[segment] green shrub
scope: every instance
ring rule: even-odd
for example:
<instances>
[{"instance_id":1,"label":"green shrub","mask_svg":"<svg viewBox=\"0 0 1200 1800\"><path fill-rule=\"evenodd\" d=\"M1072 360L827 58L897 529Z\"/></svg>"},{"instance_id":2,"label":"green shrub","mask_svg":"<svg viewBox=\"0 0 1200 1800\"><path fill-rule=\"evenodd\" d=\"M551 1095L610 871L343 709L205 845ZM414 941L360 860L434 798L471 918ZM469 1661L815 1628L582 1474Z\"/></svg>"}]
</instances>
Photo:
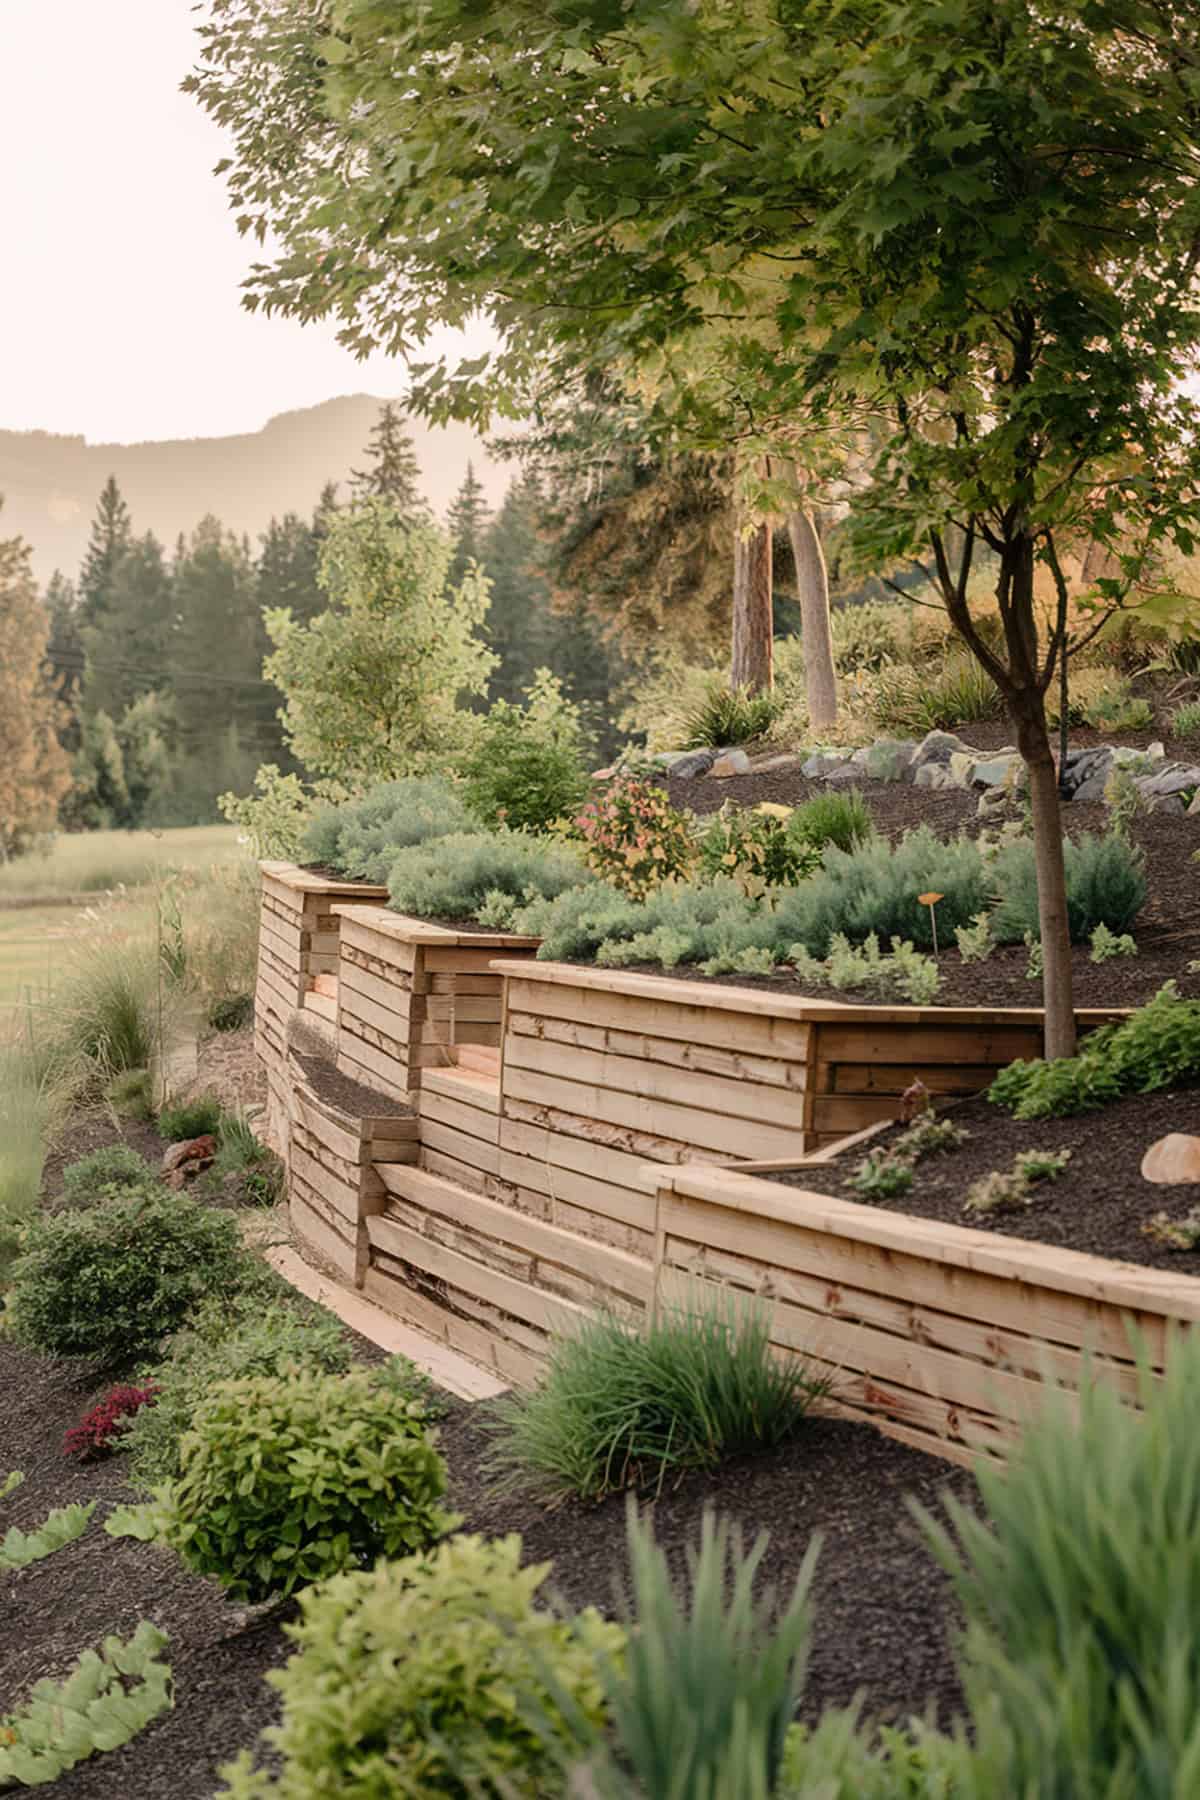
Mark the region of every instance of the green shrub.
<instances>
[{"instance_id":1,"label":"green shrub","mask_svg":"<svg viewBox=\"0 0 1200 1800\"><path fill-rule=\"evenodd\" d=\"M1180 1334L1170 1347L1163 1380L1141 1370L1138 1413L1104 1381L1083 1379L1077 1394L1063 1395L1048 1387L1042 1405L1003 1465L980 1458L976 1472L985 1511L948 1499L949 1530L922 1515L936 1553L951 1576L966 1619L963 1670L981 1764L989 1778L967 1792L1049 1799L1067 1795L1109 1800L1182 1800L1200 1780L1200 1636L1194 1627L1200 1604L1200 1340Z\"/></svg>"},{"instance_id":2,"label":"green shrub","mask_svg":"<svg viewBox=\"0 0 1200 1800\"><path fill-rule=\"evenodd\" d=\"M490 896L500 893L526 902L539 898L552 898L591 879L575 847L527 836L518 832L504 831L491 834L457 834L400 852L393 863L388 880L391 908L402 913L431 918L474 919Z\"/></svg>"},{"instance_id":3,"label":"green shrub","mask_svg":"<svg viewBox=\"0 0 1200 1800\"><path fill-rule=\"evenodd\" d=\"M751 1301L697 1295L696 1304L663 1309L636 1328L612 1315L591 1316L555 1345L546 1373L535 1389L503 1396L493 1405L494 1465L513 1484L555 1496L573 1494L592 1499L622 1487L660 1486L671 1472L689 1468L712 1468L728 1457L773 1447L795 1436L829 1386L797 1357L778 1359L771 1350L769 1309Z\"/></svg>"},{"instance_id":4,"label":"green shrub","mask_svg":"<svg viewBox=\"0 0 1200 1800\"><path fill-rule=\"evenodd\" d=\"M1153 709L1147 701L1131 696L1125 684L1116 681L1089 700L1084 709L1084 721L1098 731L1111 732L1148 729L1153 726Z\"/></svg>"},{"instance_id":5,"label":"green shrub","mask_svg":"<svg viewBox=\"0 0 1200 1800\"><path fill-rule=\"evenodd\" d=\"M329 1375L291 1370L284 1377L258 1376L222 1384L201 1403L180 1446L180 1477L146 1506L112 1514L105 1526L112 1533L166 1542L194 1572L218 1578L234 1598L255 1602L388 1557L405 1556L426 1548L456 1523L440 1506L447 1477L421 1402L406 1398L374 1370Z\"/></svg>"},{"instance_id":6,"label":"green shrub","mask_svg":"<svg viewBox=\"0 0 1200 1800\"><path fill-rule=\"evenodd\" d=\"M820 1543L812 1540L785 1604L777 1607L774 1594L757 1595L755 1578L768 1542L763 1533L747 1553L736 1529L705 1514L699 1547L690 1553L686 1589L676 1589L665 1554L631 1509L628 1532L632 1600L627 1651L622 1662L606 1657L602 1664L611 1724L607 1733L582 1731L577 1785L553 1789L625 1800L629 1795L678 1796L680 1800L763 1800L786 1791L780 1786L792 1722L804 1685L811 1634L810 1590ZM830 1791L816 1785L813 1796Z\"/></svg>"},{"instance_id":7,"label":"green shrub","mask_svg":"<svg viewBox=\"0 0 1200 1800\"><path fill-rule=\"evenodd\" d=\"M1091 946L1090 961L1099 964L1116 958L1137 956L1137 945L1131 934L1118 934L1111 932L1104 923L1099 923L1091 934Z\"/></svg>"},{"instance_id":8,"label":"green shrub","mask_svg":"<svg viewBox=\"0 0 1200 1800\"><path fill-rule=\"evenodd\" d=\"M1200 1002L1180 999L1175 982L1167 982L1151 1000L1121 1023L1089 1033L1078 1055L1046 1062L1040 1059L1014 1062L998 1074L988 1091L988 1098L1023 1120L1070 1115L1097 1109L1123 1094L1154 1091L1200 1079Z\"/></svg>"},{"instance_id":9,"label":"green shrub","mask_svg":"<svg viewBox=\"0 0 1200 1800\"><path fill-rule=\"evenodd\" d=\"M780 713L780 703L770 694L753 694L745 688L733 688L719 679L712 679L701 700L685 717L682 744L685 749L739 745L763 736L771 729Z\"/></svg>"},{"instance_id":10,"label":"green shrub","mask_svg":"<svg viewBox=\"0 0 1200 1800\"><path fill-rule=\"evenodd\" d=\"M1064 843L1069 931L1073 942L1086 942L1100 924L1119 934L1132 923L1145 900L1147 890L1142 853L1120 832L1112 831L1103 836L1086 835ZM1027 838L1000 848L995 854L991 869L997 897L991 912L991 930L998 943L1022 942L1027 931L1035 938L1040 935L1034 848Z\"/></svg>"},{"instance_id":11,"label":"green shrub","mask_svg":"<svg viewBox=\"0 0 1200 1800\"><path fill-rule=\"evenodd\" d=\"M206 1022L215 1032L226 1033L242 1030L252 1022L254 1015L254 1000L250 993L225 996L213 1001L206 1012Z\"/></svg>"},{"instance_id":12,"label":"green shrub","mask_svg":"<svg viewBox=\"0 0 1200 1800\"><path fill-rule=\"evenodd\" d=\"M697 840L698 870L705 879L731 878L749 886L750 891L761 891L765 886L790 885L806 877L820 862L820 851L793 829L788 809L743 809L728 801L710 819Z\"/></svg>"},{"instance_id":13,"label":"green shrub","mask_svg":"<svg viewBox=\"0 0 1200 1800\"><path fill-rule=\"evenodd\" d=\"M1171 735L1178 738L1187 739L1200 737L1200 700L1184 703L1171 714L1169 725Z\"/></svg>"},{"instance_id":14,"label":"green shrub","mask_svg":"<svg viewBox=\"0 0 1200 1800\"><path fill-rule=\"evenodd\" d=\"M217 805L224 819L239 827L255 858L293 859L302 853L302 838L315 809L328 804L330 783L319 782L309 790L296 773L282 774L277 764L260 766L254 778L254 794L242 797L230 792L218 796Z\"/></svg>"},{"instance_id":15,"label":"green shrub","mask_svg":"<svg viewBox=\"0 0 1200 1800\"><path fill-rule=\"evenodd\" d=\"M788 823L790 832L803 841L823 850L830 845L848 853L874 836L873 822L862 795L856 789L849 792L831 792L817 795L794 810Z\"/></svg>"},{"instance_id":16,"label":"green shrub","mask_svg":"<svg viewBox=\"0 0 1200 1800\"><path fill-rule=\"evenodd\" d=\"M576 821L588 867L601 879L640 899L666 881L687 876L696 854L690 826L690 816L672 807L662 786L641 776L620 776L584 805Z\"/></svg>"},{"instance_id":17,"label":"green shrub","mask_svg":"<svg viewBox=\"0 0 1200 1800\"><path fill-rule=\"evenodd\" d=\"M538 832L548 829L555 821L573 815L585 797L590 783L584 767L587 745L579 708L564 697L560 681L543 668L528 691L523 708L501 700L493 705L482 724L477 739L463 765L465 799L470 812L486 826Z\"/></svg>"},{"instance_id":18,"label":"green shrub","mask_svg":"<svg viewBox=\"0 0 1200 1800\"><path fill-rule=\"evenodd\" d=\"M293 1372L339 1374L350 1368L350 1344L336 1320L322 1309L302 1307L287 1299L258 1304L201 1308L192 1322L172 1338L165 1358L150 1371L158 1388L155 1406L140 1409L131 1420L122 1444L131 1454L131 1475L136 1485L147 1491L179 1476L181 1441L208 1395L221 1384L247 1377L283 1377ZM412 1396L419 1397L420 1387L414 1382Z\"/></svg>"},{"instance_id":19,"label":"green shrub","mask_svg":"<svg viewBox=\"0 0 1200 1800\"><path fill-rule=\"evenodd\" d=\"M920 737L932 729L950 730L965 724L998 718L1004 715L1004 701L988 675L971 655L953 652L939 664L925 662L881 667L871 679L868 704L872 719L879 729Z\"/></svg>"},{"instance_id":20,"label":"green shrub","mask_svg":"<svg viewBox=\"0 0 1200 1800\"><path fill-rule=\"evenodd\" d=\"M347 1800L422 1800L424 1796L536 1797L559 1791L550 1778L582 1726L601 1733L606 1718L599 1666L618 1666L625 1634L590 1610L567 1622L536 1604L550 1565L520 1567L520 1538L455 1537L427 1555L341 1575L299 1595L300 1620L285 1628L298 1647L284 1668L267 1677L282 1696L282 1724L265 1733L281 1762L278 1776L254 1770L248 1753L225 1773L229 1800L303 1800L320 1791Z\"/></svg>"},{"instance_id":21,"label":"green shrub","mask_svg":"<svg viewBox=\"0 0 1200 1800\"><path fill-rule=\"evenodd\" d=\"M150 1070L128 1070L112 1080L105 1090L104 1099L119 1117L150 1123L154 1120L153 1085Z\"/></svg>"},{"instance_id":22,"label":"green shrub","mask_svg":"<svg viewBox=\"0 0 1200 1800\"><path fill-rule=\"evenodd\" d=\"M938 926L943 941L950 938L958 924L967 924L983 907L987 882L978 846L964 837L943 844L928 827L920 827L895 844L873 838L849 853L831 846L825 853L824 867L801 886L781 892L775 911L779 941L788 947L799 943L811 956L827 957L836 934L843 934L851 943L862 942L873 933L881 940L899 938L925 950L933 948L929 911L917 897L928 889L939 891Z\"/></svg>"},{"instance_id":23,"label":"green shrub","mask_svg":"<svg viewBox=\"0 0 1200 1800\"><path fill-rule=\"evenodd\" d=\"M858 605L834 605L830 617L835 667L839 674L850 675L877 670L904 657L911 651L911 606L898 602L868 601ZM781 646L779 652L781 662L785 661L785 648Z\"/></svg>"},{"instance_id":24,"label":"green shrub","mask_svg":"<svg viewBox=\"0 0 1200 1800\"><path fill-rule=\"evenodd\" d=\"M246 1259L234 1217L163 1188L124 1194L82 1211L64 1211L33 1220L13 1270L9 1304L10 1325L18 1340L50 1355L91 1357L118 1367L153 1349L162 1338L182 1324L194 1306L206 1295L236 1290Z\"/></svg>"},{"instance_id":25,"label":"green shrub","mask_svg":"<svg viewBox=\"0 0 1200 1800\"><path fill-rule=\"evenodd\" d=\"M803 983L850 991L863 987L893 993L914 1004L931 1004L940 988L940 974L936 961L915 951L911 943L893 939L890 954L881 953L878 939L873 933L859 946L852 946L842 933L836 933L831 941L830 954L824 961L809 956L802 945L791 946L790 959Z\"/></svg>"},{"instance_id":26,"label":"green shrub","mask_svg":"<svg viewBox=\"0 0 1200 1800\"><path fill-rule=\"evenodd\" d=\"M648 960L668 969L682 962L728 966L750 948L770 951L777 934L772 915L751 904L736 883L726 879L704 885L666 884L639 902L603 882L559 897L555 902L532 906L519 916L519 929L544 937L538 956L548 960L597 960L607 967Z\"/></svg>"},{"instance_id":27,"label":"green shrub","mask_svg":"<svg viewBox=\"0 0 1200 1800\"><path fill-rule=\"evenodd\" d=\"M384 884L399 851L473 828L460 790L443 777L431 776L396 780L371 789L364 797L324 808L314 816L304 834L300 850L305 861L332 868L346 878Z\"/></svg>"},{"instance_id":28,"label":"green shrub","mask_svg":"<svg viewBox=\"0 0 1200 1800\"><path fill-rule=\"evenodd\" d=\"M204 1135L216 1135L221 1122L221 1104L216 1096L208 1094L160 1111L157 1123L160 1135L168 1143L182 1142Z\"/></svg>"},{"instance_id":29,"label":"green shrub","mask_svg":"<svg viewBox=\"0 0 1200 1800\"><path fill-rule=\"evenodd\" d=\"M65 1166L62 1176L62 1193L69 1201L86 1204L91 1202L102 1188L110 1192L124 1188L143 1190L151 1183L157 1184L157 1174L140 1154L129 1145L122 1142L99 1149Z\"/></svg>"}]
</instances>

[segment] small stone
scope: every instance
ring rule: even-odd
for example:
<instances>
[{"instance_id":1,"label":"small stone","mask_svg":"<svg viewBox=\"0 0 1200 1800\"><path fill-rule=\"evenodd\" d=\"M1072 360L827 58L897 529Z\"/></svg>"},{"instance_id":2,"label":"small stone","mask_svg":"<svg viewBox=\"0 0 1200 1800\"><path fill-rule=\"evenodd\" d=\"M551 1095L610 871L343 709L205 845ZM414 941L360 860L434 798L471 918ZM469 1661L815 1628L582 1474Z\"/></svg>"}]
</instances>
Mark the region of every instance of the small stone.
<instances>
[{"instance_id":1,"label":"small stone","mask_svg":"<svg viewBox=\"0 0 1200 1800\"><path fill-rule=\"evenodd\" d=\"M1008 807L1008 795L1003 788L990 788L981 792L977 804L977 816L984 818L997 817L1005 813Z\"/></svg>"},{"instance_id":2,"label":"small stone","mask_svg":"<svg viewBox=\"0 0 1200 1800\"><path fill-rule=\"evenodd\" d=\"M1200 816L1200 789L1198 789L1188 809L1188 816Z\"/></svg>"},{"instance_id":3,"label":"small stone","mask_svg":"<svg viewBox=\"0 0 1200 1800\"><path fill-rule=\"evenodd\" d=\"M802 773L806 778L815 779L823 778L832 770L842 767L846 761L846 757L840 753L816 751L802 763Z\"/></svg>"},{"instance_id":4,"label":"small stone","mask_svg":"<svg viewBox=\"0 0 1200 1800\"><path fill-rule=\"evenodd\" d=\"M960 752L953 752L950 757L947 771L951 782L957 786L965 788L972 784L975 767L974 753Z\"/></svg>"},{"instance_id":5,"label":"small stone","mask_svg":"<svg viewBox=\"0 0 1200 1800\"><path fill-rule=\"evenodd\" d=\"M1152 796L1146 801L1146 809L1147 813L1185 816L1187 808L1184 796L1176 794Z\"/></svg>"},{"instance_id":6,"label":"small stone","mask_svg":"<svg viewBox=\"0 0 1200 1800\"><path fill-rule=\"evenodd\" d=\"M863 779L863 770L851 763L841 765L830 770L823 778L827 785L844 786L858 785Z\"/></svg>"},{"instance_id":7,"label":"small stone","mask_svg":"<svg viewBox=\"0 0 1200 1800\"><path fill-rule=\"evenodd\" d=\"M1165 744L1161 741L1155 740L1146 748L1145 755L1156 760L1164 760L1166 756Z\"/></svg>"},{"instance_id":8,"label":"small stone","mask_svg":"<svg viewBox=\"0 0 1200 1800\"><path fill-rule=\"evenodd\" d=\"M168 1173L188 1162L214 1158L216 1151L216 1140L212 1134L205 1134L190 1140L185 1140L168 1146L163 1156L162 1167L164 1173Z\"/></svg>"},{"instance_id":9,"label":"small stone","mask_svg":"<svg viewBox=\"0 0 1200 1800\"><path fill-rule=\"evenodd\" d=\"M917 767L914 778L914 786L930 789L939 789L955 785L947 767L930 761Z\"/></svg>"},{"instance_id":10,"label":"small stone","mask_svg":"<svg viewBox=\"0 0 1200 1800\"><path fill-rule=\"evenodd\" d=\"M671 774L678 779L689 779L707 775L711 770L716 759L716 752L710 749L701 749L684 754L672 767Z\"/></svg>"},{"instance_id":11,"label":"small stone","mask_svg":"<svg viewBox=\"0 0 1200 1800\"><path fill-rule=\"evenodd\" d=\"M866 752L865 765L868 775L874 779L895 782L909 778L913 759L917 749L916 741L884 739L871 744Z\"/></svg>"},{"instance_id":12,"label":"small stone","mask_svg":"<svg viewBox=\"0 0 1200 1800\"><path fill-rule=\"evenodd\" d=\"M751 772L756 774L770 772L781 772L800 769L804 760L803 756L798 753L791 752L774 754L763 758L752 759Z\"/></svg>"},{"instance_id":13,"label":"small stone","mask_svg":"<svg viewBox=\"0 0 1200 1800\"><path fill-rule=\"evenodd\" d=\"M672 750L655 753L652 760L669 771L673 770L678 763L686 758L691 753L685 750Z\"/></svg>"},{"instance_id":14,"label":"small stone","mask_svg":"<svg viewBox=\"0 0 1200 1800\"><path fill-rule=\"evenodd\" d=\"M1200 1183L1200 1136L1177 1133L1169 1133L1150 1146L1142 1160L1141 1173L1144 1179L1152 1183L1165 1185Z\"/></svg>"},{"instance_id":15,"label":"small stone","mask_svg":"<svg viewBox=\"0 0 1200 1800\"><path fill-rule=\"evenodd\" d=\"M1108 775L1105 773L1093 775L1075 788L1071 796L1074 802L1104 802Z\"/></svg>"},{"instance_id":16,"label":"small stone","mask_svg":"<svg viewBox=\"0 0 1200 1800\"><path fill-rule=\"evenodd\" d=\"M1200 767L1177 764L1169 764L1166 769L1154 775L1136 779L1136 784L1142 793L1148 797L1187 794L1185 805L1190 803L1193 792L1200 788Z\"/></svg>"},{"instance_id":17,"label":"small stone","mask_svg":"<svg viewBox=\"0 0 1200 1800\"><path fill-rule=\"evenodd\" d=\"M743 750L735 748L727 751L712 763L709 773L713 778L722 779L749 773L751 766L749 755Z\"/></svg>"}]
</instances>

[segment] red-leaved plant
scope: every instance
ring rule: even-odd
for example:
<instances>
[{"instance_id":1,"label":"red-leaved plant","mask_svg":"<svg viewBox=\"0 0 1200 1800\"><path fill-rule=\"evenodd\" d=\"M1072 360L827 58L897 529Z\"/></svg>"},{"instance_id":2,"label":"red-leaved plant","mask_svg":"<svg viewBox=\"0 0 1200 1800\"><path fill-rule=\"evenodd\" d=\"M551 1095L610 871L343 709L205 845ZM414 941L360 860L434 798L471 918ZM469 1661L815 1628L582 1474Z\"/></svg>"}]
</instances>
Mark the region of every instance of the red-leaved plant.
<instances>
[{"instance_id":1,"label":"red-leaved plant","mask_svg":"<svg viewBox=\"0 0 1200 1800\"><path fill-rule=\"evenodd\" d=\"M132 1415L144 1406L153 1404L159 1391L157 1383L149 1382L142 1386L116 1385L75 1427L66 1433L63 1442L63 1452L86 1462L99 1460L114 1452L117 1440Z\"/></svg>"},{"instance_id":2,"label":"red-leaved plant","mask_svg":"<svg viewBox=\"0 0 1200 1800\"><path fill-rule=\"evenodd\" d=\"M598 875L640 900L665 880L687 876L696 855L686 816L671 806L664 790L653 782L636 776L616 779L606 792L586 803L575 822L575 830L585 845L585 859Z\"/></svg>"}]
</instances>

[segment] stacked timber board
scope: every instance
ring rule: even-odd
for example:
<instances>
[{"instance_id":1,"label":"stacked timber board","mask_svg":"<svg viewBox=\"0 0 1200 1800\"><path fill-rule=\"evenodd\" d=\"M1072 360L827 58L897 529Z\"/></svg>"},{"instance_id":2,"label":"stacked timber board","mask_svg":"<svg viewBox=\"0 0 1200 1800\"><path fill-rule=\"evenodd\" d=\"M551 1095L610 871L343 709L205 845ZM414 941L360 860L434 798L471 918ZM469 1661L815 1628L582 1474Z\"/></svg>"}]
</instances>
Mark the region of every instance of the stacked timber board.
<instances>
[{"instance_id":1,"label":"stacked timber board","mask_svg":"<svg viewBox=\"0 0 1200 1800\"><path fill-rule=\"evenodd\" d=\"M268 1085L268 1134L278 1150L286 1145L288 1100L287 1035L292 1013L302 1007L317 975L337 975L338 929L332 908L335 901L357 897L368 901L384 896L386 889L313 875L287 862L267 861L260 864L261 880L259 940L255 998L255 1049L266 1070Z\"/></svg>"},{"instance_id":2,"label":"stacked timber board","mask_svg":"<svg viewBox=\"0 0 1200 1800\"><path fill-rule=\"evenodd\" d=\"M368 1261L367 1219L381 1208L386 1198L383 1171L417 1160L419 1126L413 1114L392 1113L360 1118L334 1105L293 1071L289 1098L288 1188L290 1221L297 1238L318 1260L346 1280L361 1286Z\"/></svg>"},{"instance_id":3,"label":"stacked timber board","mask_svg":"<svg viewBox=\"0 0 1200 1800\"><path fill-rule=\"evenodd\" d=\"M1131 1332L1139 1334L1154 1367L1162 1368L1171 1324L1200 1321L1200 1280L873 1208L769 1183L745 1170L646 1169L655 1194L659 1241L656 1293L660 1303L693 1304L708 1281L762 1295L771 1301L773 1338L780 1348L828 1366L836 1410L869 1420L889 1435L957 1461L969 1463L981 1448L1000 1454L1045 1393L1045 1380L1077 1387L1086 1371L1132 1401L1137 1391Z\"/></svg>"},{"instance_id":4,"label":"stacked timber board","mask_svg":"<svg viewBox=\"0 0 1200 1800\"><path fill-rule=\"evenodd\" d=\"M419 1089L426 1069L450 1066L457 1045L499 1046L503 998L501 974L488 966L497 958L529 959L537 949L537 939L449 930L375 906L336 906L340 940L337 1005L337 1066L345 1073L399 1097Z\"/></svg>"}]
</instances>

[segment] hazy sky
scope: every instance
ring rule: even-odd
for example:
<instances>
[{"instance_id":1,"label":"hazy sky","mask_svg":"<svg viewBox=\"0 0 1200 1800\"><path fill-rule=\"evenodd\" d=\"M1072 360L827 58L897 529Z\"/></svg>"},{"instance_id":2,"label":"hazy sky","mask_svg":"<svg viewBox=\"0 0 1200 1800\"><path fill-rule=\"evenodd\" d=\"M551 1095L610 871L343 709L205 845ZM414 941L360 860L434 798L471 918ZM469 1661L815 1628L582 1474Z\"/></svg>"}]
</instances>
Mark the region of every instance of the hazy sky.
<instances>
[{"instance_id":1,"label":"hazy sky","mask_svg":"<svg viewBox=\"0 0 1200 1800\"><path fill-rule=\"evenodd\" d=\"M240 305L239 285L257 248L236 234L223 182L210 172L224 151L223 136L178 84L192 63L196 17L191 0L0 0L0 162L6 242L0 293L0 427L82 433L95 443L255 431L273 414L347 392L400 393L406 385L403 366L380 357L361 364L336 344L333 330L250 315Z\"/></svg>"}]
</instances>

